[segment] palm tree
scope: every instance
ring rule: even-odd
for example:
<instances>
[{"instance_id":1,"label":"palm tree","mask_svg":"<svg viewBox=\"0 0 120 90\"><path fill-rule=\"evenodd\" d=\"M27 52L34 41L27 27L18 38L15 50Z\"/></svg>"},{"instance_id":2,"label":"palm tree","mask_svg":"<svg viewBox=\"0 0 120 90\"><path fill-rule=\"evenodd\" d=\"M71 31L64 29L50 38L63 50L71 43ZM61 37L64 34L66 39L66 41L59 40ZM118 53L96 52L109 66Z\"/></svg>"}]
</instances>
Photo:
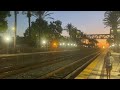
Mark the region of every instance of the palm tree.
<instances>
[{"instance_id":1,"label":"palm tree","mask_svg":"<svg viewBox=\"0 0 120 90\"><path fill-rule=\"evenodd\" d=\"M110 46L113 42L113 40L111 38L109 38L106 40L109 44Z\"/></svg>"},{"instance_id":2,"label":"palm tree","mask_svg":"<svg viewBox=\"0 0 120 90\"><path fill-rule=\"evenodd\" d=\"M117 45L116 50L118 50L119 45L118 47L118 36L117 29L120 23L119 21L120 19L120 11L106 11L105 13L105 17L103 21L105 22L103 23L107 26L106 27L108 26L111 27L112 31L113 29L114 39L114 43L116 43Z\"/></svg>"},{"instance_id":3,"label":"palm tree","mask_svg":"<svg viewBox=\"0 0 120 90\"><path fill-rule=\"evenodd\" d=\"M39 22L43 22L45 18L48 18L53 19L53 18L49 16L54 13L47 13L50 11L33 11L33 15L37 17L39 20ZM39 43L40 41L40 29L39 31ZM41 27L40 25L39 27ZM42 31L41 33L43 33ZM47 17L48 16L50 17Z\"/></svg>"},{"instance_id":4,"label":"palm tree","mask_svg":"<svg viewBox=\"0 0 120 90\"><path fill-rule=\"evenodd\" d=\"M106 11L104 15L105 16L104 20L103 20L105 25L106 25L107 28L108 26L111 27L112 31L113 30L114 35L115 39L114 37L115 44L117 40L117 29L120 23L119 24L120 15L120 11Z\"/></svg>"},{"instance_id":5,"label":"palm tree","mask_svg":"<svg viewBox=\"0 0 120 90\"><path fill-rule=\"evenodd\" d=\"M36 16L38 18L40 19L38 20L45 19L46 17L52 19L55 19L49 16L54 13L47 13L50 11L33 11L35 17ZM48 16L50 17L47 17Z\"/></svg>"},{"instance_id":6,"label":"palm tree","mask_svg":"<svg viewBox=\"0 0 120 90\"><path fill-rule=\"evenodd\" d=\"M72 37L72 32L73 26L70 22L70 24L68 23L66 27L67 29L67 33L68 31L71 39Z\"/></svg>"},{"instance_id":7,"label":"palm tree","mask_svg":"<svg viewBox=\"0 0 120 90\"><path fill-rule=\"evenodd\" d=\"M31 36L31 29L30 31L31 23L31 16L33 15L32 12L34 11L23 11L22 14L27 14L29 27L29 36Z\"/></svg>"}]
</instances>

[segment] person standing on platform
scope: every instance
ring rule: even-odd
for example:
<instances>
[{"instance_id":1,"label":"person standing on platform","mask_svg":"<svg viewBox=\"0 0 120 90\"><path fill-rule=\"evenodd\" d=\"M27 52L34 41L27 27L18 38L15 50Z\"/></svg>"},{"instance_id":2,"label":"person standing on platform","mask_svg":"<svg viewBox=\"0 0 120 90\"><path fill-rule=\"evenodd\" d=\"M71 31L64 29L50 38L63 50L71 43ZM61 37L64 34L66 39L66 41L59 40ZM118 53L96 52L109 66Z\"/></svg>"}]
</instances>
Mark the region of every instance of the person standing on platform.
<instances>
[{"instance_id":1,"label":"person standing on platform","mask_svg":"<svg viewBox=\"0 0 120 90\"><path fill-rule=\"evenodd\" d=\"M107 80L109 78L110 79L111 72L112 68L112 66L114 59L111 55L111 52L107 52L106 56L104 58L104 65L106 69L107 76Z\"/></svg>"}]
</instances>

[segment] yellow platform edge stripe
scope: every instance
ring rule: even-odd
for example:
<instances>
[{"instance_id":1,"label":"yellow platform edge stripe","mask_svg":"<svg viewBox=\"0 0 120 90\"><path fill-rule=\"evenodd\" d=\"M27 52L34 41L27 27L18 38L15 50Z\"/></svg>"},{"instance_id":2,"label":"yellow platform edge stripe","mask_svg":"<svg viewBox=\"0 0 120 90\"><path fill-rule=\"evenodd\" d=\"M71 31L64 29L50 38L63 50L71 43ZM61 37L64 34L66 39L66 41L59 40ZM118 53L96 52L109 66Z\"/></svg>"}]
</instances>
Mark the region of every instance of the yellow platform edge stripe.
<instances>
[{"instance_id":1,"label":"yellow platform edge stripe","mask_svg":"<svg viewBox=\"0 0 120 90\"><path fill-rule=\"evenodd\" d=\"M101 54L101 55L96 58L93 62L86 67L77 77L74 78L77 79L87 79L90 74L96 66L100 60L101 58L101 56L103 56L104 53Z\"/></svg>"}]
</instances>

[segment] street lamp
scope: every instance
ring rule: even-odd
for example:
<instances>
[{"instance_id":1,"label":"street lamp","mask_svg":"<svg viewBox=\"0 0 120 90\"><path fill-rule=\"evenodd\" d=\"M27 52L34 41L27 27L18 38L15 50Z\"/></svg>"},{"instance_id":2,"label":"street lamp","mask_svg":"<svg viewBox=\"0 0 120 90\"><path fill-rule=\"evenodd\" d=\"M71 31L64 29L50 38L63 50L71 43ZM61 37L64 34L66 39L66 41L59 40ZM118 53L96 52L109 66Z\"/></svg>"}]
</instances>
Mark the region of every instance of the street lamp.
<instances>
[{"instance_id":1,"label":"street lamp","mask_svg":"<svg viewBox=\"0 0 120 90\"><path fill-rule=\"evenodd\" d=\"M6 37L6 41L9 42L10 40L10 38L8 37Z\"/></svg>"},{"instance_id":2,"label":"street lamp","mask_svg":"<svg viewBox=\"0 0 120 90\"><path fill-rule=\"evenodd\" d=\"M43 39L42 44L46 44L46 41L44 40Z\"/></svg>"}]
</instances>

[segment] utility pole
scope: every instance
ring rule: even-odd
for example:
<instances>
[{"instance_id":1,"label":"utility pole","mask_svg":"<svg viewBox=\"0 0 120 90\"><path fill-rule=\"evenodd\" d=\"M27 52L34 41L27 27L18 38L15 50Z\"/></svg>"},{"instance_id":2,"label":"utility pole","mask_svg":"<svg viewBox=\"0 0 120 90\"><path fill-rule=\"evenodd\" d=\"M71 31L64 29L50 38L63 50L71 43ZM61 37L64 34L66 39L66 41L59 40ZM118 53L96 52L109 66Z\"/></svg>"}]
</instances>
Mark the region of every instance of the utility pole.
<instances>
[{"instance_id":1,"label":"utility pole","mask_svg":"<svg viewBox=\"0 0 120 90\"><path fill-rule=\"evenodd\" d=\"M17 11L14 11L15 20L14 25L14 50L16 47L16 37L17 25Z\"/></svg>"}]
</instances>

